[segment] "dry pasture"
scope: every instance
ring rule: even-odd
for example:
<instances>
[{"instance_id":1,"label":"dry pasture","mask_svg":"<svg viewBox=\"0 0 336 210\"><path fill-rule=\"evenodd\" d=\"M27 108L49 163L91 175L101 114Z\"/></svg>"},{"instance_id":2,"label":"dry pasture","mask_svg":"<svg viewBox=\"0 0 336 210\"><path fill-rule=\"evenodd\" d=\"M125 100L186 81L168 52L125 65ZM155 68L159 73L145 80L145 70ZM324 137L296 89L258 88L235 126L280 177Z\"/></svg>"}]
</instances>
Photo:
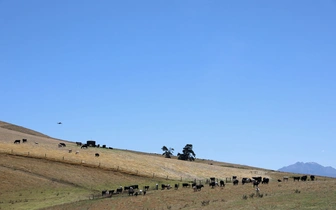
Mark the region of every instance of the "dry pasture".
<instances>
[{"instance_id":1,"label":"dry pasture","mask_svg":"<svg viewBox=\"0 0 336 210\"><path fill-rule=\"evenodd\" d=\"M335 179L323 177L317 177L317 181L295 182L291 179L287 182L278 183L277 179L295 174L284 173L252 167L206 160L198 160L194 162L180 161L175 158L167 159L160 155L114 149L93 148L81 149L74 142L55 139L31 130L26 131L23 127L10 125L6 127L6 123L0 121L0 209L335 209L336 187ZM228 182L224 188L217 187L213 189L206 185L201 191L193 192L192 188L182 188L181 183L195 180L204 182L212 176L223 180L234 175L239 178L257 176L269 177L271 182L267 185L260 185L260 193L263 197L257 197L251 184L234 186ZM119 186L128 186L127 185L138 184L141 188L148 184L151 188L145 196L114 195L110 198L99 198L102 190L115 189ZM160 190L154 190L156 184L171 184L180 183L180 189ZM13 144L14 139L28 138L28 143ZM66 147L57 147L59 142L66 142ZM100 157L95 157L94 153L99 153ZM94 195L97 199L92 199ZM79 153L75 154L78 149Z\"/></svg>"}]
</instances>

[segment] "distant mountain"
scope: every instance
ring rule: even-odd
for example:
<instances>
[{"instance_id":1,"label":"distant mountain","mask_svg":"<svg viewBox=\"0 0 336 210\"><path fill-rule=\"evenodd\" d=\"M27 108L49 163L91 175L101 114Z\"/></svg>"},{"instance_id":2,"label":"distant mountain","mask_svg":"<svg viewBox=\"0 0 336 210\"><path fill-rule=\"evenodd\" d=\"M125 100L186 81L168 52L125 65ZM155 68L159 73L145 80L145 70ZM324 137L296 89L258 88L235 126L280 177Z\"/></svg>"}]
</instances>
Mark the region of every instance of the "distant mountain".
<instances>
[{"instance_id":1,"label":"distant mountain","mask_svg":"<svg viewBox=\"0 0 336 210\"><path fill-rule=\"evenodd\" d=\"M278 171L285 172L296 173L314 175L324 176L331 177L335 177L336 179L336 169L333 168L329 166L325 167L317 163L313 162L309 162L305 163L301 162L297 162L297 163L287 166L278 169Z\"/></svg>"}]
</instances>

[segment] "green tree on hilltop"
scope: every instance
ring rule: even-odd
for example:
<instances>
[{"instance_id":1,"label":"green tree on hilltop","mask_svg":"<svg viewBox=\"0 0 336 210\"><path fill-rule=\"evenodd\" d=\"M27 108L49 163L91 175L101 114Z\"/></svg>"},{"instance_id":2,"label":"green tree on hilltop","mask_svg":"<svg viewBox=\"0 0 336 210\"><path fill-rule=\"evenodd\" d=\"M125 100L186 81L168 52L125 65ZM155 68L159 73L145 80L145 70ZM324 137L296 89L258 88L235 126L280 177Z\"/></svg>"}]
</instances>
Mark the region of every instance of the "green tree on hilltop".
<instances>
[{"instance_id":1,"label":"green tree on hilltop","mask_svg":"<svg viewBox=\"0 0 336 210\"><path fill-rule=\"evenodd\" d=\"M169 149L165 146L164 145L161 149L163 150L163 154L161 154L165 156L165 158L171 158L172 154L173 156L174 149L173 148L169 148Z\"/></svg>"},{"instance_id":2,"label":"green tree on hilltop","mask_svg":"<svg viewBox=\"0 0 336 210\"><path fill-rule=\"evenodd\" d=\"M196 155L193 150L193 145L191 144L187 144L183 149L182 153L178 153L177 155L179 160L185 160L194 161L196 156Z\"/></svg>"}]
</instances>

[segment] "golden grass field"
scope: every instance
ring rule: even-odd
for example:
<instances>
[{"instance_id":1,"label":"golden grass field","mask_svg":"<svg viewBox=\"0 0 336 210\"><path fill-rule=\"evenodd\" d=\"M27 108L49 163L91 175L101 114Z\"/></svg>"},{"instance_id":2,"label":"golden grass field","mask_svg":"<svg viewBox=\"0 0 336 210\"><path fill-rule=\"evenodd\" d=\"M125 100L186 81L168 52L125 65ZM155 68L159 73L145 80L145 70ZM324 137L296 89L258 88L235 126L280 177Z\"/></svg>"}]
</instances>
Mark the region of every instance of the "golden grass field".
<instances>
[{"instance_id":1,"label":"golden grass field","mask_svg":"<svg viewBox=\"0 0 336 210\"><path fill-rule=\"evenodd\" d=\"M211 160L198 160L191 162L165 158L161 155L115 149L94 148L82 149L72 142L55 139L41 133L3 122L0 122L0 209L119 209L336 209L336 181L332 178L318 176L316 181L295 182L291 179L287 182L278 183L277 180L294 174L285 173L229 163L218 162ZM171 184L187 182L195 180L204 182L212 176L223 180L234 175L240 179L244 177L260 176L270 178L270 183L266 185L260 185L260 193L263 197L251 196L255 191L251 184L234 186L228 182L224 188L217 187L213 189L206 185L201 191L195 192L189 188L184 188L165 190L155 190L155 184ZM150 185L150 189L145 196L129 196L125 194L114 195L109 198L101 198L101 190L115 189L119 186L128 186L126 185L138 184L141 188L146 185ZM14 139L28 138L27 144L13 144ZM64 142L68 146L60 148L57 146L59 142ZM94 153L99 153L100 157L95 157Z\"/></svg>"}]
</instances>

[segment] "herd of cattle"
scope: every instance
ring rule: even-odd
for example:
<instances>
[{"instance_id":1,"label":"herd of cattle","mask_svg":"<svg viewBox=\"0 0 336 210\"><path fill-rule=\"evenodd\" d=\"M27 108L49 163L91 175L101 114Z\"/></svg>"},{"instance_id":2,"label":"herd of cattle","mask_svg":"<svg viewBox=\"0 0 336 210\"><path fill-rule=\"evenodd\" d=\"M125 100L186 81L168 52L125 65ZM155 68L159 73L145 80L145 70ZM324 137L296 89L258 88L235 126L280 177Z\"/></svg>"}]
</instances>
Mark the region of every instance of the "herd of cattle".
<instances>
[{"instance_id":1,"label":"herd of cattle","mask_svg":"<svg viewBox=\"0 0 336 210\"><path fill-rule=\"evenodd\" d=\"M78 146L81 146L81 149L87 149L89 145L85 144L83 144L80 142L76 142L77 147ZM59 148L66 147L66 144L62 142L61 142L57 144L59 145L58 146ZM15 140L14 139L14 144L20 144L21 142L21 140L19 139ZM27 139L22 139L22 143L27 143ZM95 153L95 157L99 157L100 155L99 153ZM72 153L72 149L69 149L68 152L71 153ZM79 154L79 153L78 149L75 153L75 154ZM38 142L35 142L35 144L38 144ZM109 147L109 149L114 149L110 147Z\"/></svg>"},{"instance_id":2,"label":"herd of cattle","mask_svg":"<svg viewBox=\"0 0 336 210\"><path fill-rule=\"evenodd\" d=\"M21 142L21 140L18 139L14 141L14 144L20 144ZM27 141L27 139L23 139L22 138L22 143L26 143Z\"/></svg>"},{"instance_id":3,"label":"herd of cattle","mask_svg":"<svg viewBox=\"0 0 336 210\"><path fill-rule=\"evenodd\" d=\"M148 186L143 186L143 190L139 189L139 185L129 185L131 186L127 186L123 187L121 186L115 190L103 190L101 195L106 197L110 197L114 194L117 194L128 193L128 195L146 195L146 192L151 188ZM258 176L259 177L246 178L242 178L241 180L241 184L243 185L248 183L252 183L252 186L259 190L258 185L261 184L268 184L270 180L268 177L264 177ZM185 188L192 188L194 192L198 191L202 191L201 190L204 186L202 183L198 184L194 181L193 183L182 183L182 187ZM220 182L214 181L214 178L210 178L209 187L213 188L218 187L225 187L225 182L222 180L218 181ZM174 188L176 191L179 187L181 183L176 183L173 188L170 184L161 184L161 190L165 190L166 189L168 190ZM309 176L305 175L303 176L298 176L292 177L294 181L307 181L308 177ZM232 184L234 185L238 185L239 183L239 179L238 181L237 176L233 176L232 179ZM315 176L311 175L309 180L314 181L315 180ZM283 181L288 181L289 176L284 176ZM156 186L151 189L159 190L159 186L157 183ZM278 182L283 182L281 181L283 180L278 180Z\"/></svg>"}]
</instances>

